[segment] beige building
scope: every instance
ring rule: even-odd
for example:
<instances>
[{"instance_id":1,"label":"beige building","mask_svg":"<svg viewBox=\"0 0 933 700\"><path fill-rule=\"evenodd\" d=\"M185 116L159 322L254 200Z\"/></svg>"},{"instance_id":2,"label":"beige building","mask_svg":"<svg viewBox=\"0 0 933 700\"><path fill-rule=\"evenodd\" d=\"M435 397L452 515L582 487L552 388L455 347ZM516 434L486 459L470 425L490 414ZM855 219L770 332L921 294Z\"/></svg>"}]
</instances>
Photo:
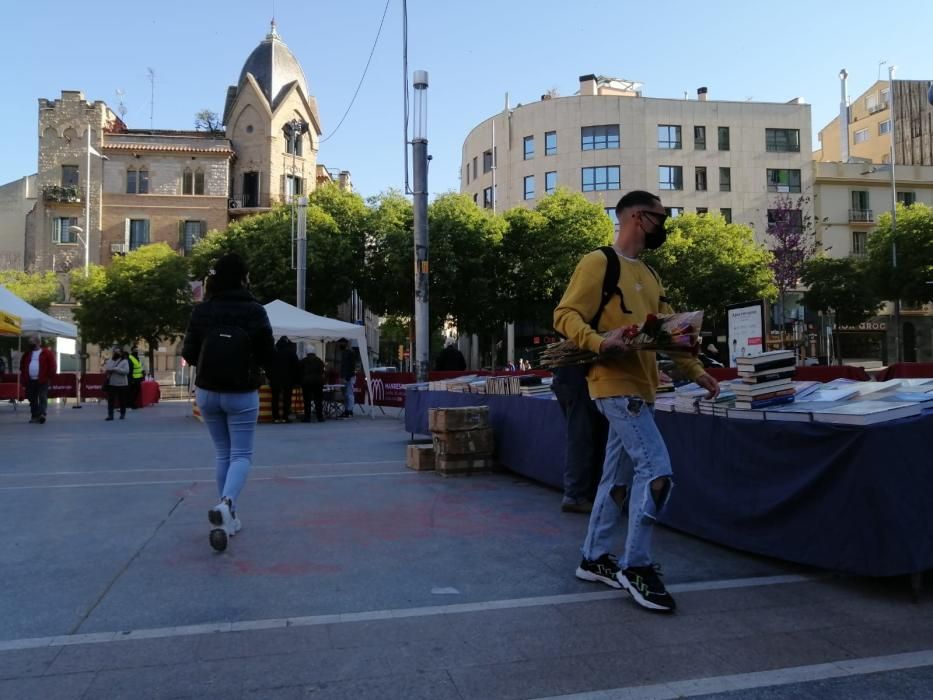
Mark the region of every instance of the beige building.
<instances>
[{"instance_id":1,"label":"beige building","mask_svg":"<svg viewBox=\"0 0 933 700\"><path fill-rule=\"evenodd\" d=\"M879 80L848 105L849 124L842 124L847 130L846 138L848 147L847 157L843 157L843 137L840 131L840 116L835 118L819 131L820 149L814 153L814 160L828 162L839 162L853 158L863 159L875 163L885 163L890 161L891 129L890 90L889 81Z\"/></svg>"},{"instance_id":2,"label":"beige building","mask_svg":"<svg viewBox=\"0 0 933 700\"><path fill-rule=\"evenodd\" d=\"M673 215L685 212L721 212L730 221L752 224L761 236L767 227L767 212L777 194L811 194L810 138L810 106L795 100L785 103L730 102L709 100L706 88L698 90L697 100L645 98L638 83L588 75L580 77L580 93L571 97L542 97L541 101L506 109L473 128L462 145L461 191L472 195L478 205L502 211L515 206L533 207L539 199L559 187L583 193L614 217L613 207L624 192L642 188L659 194Z\"/></svg>"},{"instance_id":3,"label":"beige building","mask_svg":"<svg viewBox=\"0 0 933 700\"><path fill-rule=\"evenodd\" d=\"M27 214L35 207L37 196L36 175L30 175L0 186L0 269L10 269L23 270L25 261L24 221Z\"/></svg>"}]
</instances>

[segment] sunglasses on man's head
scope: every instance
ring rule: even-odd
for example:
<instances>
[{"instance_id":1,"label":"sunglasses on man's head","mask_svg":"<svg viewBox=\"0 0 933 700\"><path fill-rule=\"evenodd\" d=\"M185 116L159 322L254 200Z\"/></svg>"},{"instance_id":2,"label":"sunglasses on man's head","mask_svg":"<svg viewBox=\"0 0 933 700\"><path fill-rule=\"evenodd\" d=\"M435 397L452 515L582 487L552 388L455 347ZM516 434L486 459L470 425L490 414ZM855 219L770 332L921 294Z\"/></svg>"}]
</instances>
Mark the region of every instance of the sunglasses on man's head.
<instances>
[{"instance_id":1,"label":"sunglasses on man's head","mask_svg":"<svg viewBox=\"0 0 933 700\"><path fill-rule=\"evenodd\" d=\"M648 210L638 210L638 214L647 215L650 220L658 226L663 226L668 218L668 215Z\"/></svg>"}]
</instances>

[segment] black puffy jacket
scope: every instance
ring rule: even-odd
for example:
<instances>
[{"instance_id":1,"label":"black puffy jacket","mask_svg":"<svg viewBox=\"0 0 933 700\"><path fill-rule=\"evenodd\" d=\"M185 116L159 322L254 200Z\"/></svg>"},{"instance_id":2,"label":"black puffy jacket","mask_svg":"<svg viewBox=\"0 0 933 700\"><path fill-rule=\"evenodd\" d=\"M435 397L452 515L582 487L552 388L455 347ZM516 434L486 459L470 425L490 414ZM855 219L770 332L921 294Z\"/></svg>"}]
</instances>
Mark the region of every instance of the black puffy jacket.
<instances>
[{"instance_id":1,"label":"black puffy jacket","mask_svg":"<svg viewBox=\"0 0 933 700\"><path fill-rule=\"evenodd\" d=\"M209 299L197 305L193 310L184 339L182 354L188 364L196 366L201 352L201 346L206 334L212 326L231 326L243 329L250 336L252 372L250 376L258 378L260 367L268 373L273 360L274 350L273 334L265 308L246 290L230 290L215 294ZM243 391L242 378L232 378L228 387L218 386L200 387L218 391ZM259 379L252 379L246 390L259 389Z\"/></svg>"}]
</instances>

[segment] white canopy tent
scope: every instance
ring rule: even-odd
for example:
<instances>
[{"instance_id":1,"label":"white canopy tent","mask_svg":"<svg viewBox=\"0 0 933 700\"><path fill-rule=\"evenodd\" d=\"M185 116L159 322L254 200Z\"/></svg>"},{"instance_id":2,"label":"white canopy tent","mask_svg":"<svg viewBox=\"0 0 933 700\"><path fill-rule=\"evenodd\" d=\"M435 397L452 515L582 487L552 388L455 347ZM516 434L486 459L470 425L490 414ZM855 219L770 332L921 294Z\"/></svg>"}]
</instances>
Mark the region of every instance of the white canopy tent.
<instances>
[{"instance_id":1,"label":"white canopy tent","mask_svg":"<svg viewBox=\"0 0 933 700\"><path fill-rule=\"evenodd\" d=\"M359 348L362 365L367 385L366 399L371 411L370 370L368 350L365 330L363 326L345 322L317 315L300 309L281 300L276 300L264 305L276 339L284 334L294 341L314 340L332 342L345 338Z\"/></svg>"},{"instance_id":2,"label":"white canopy tent","mask_svg":"<svg viewBox=\"0 0 933 700\"><path fill-rule=\"evenodd\" d=\"M35 333L42 335L70 338L77 338L77 329L74 324L59 320L40 311L17 296L0 284L0 309L20 317L21 321L21 330L24 335Z\"/></svg>"}]
</instances>

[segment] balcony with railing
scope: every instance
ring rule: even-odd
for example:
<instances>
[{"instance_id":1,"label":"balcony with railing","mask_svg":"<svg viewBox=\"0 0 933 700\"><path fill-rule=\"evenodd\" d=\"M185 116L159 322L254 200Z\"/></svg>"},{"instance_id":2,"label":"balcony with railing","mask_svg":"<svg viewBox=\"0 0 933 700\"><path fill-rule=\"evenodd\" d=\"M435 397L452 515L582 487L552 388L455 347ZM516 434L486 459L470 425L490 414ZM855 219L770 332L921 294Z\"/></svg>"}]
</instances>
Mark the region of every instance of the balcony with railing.
<instances>
[{"instance_id":1,"label":"balcony with railing","mask_svg":"<svg viewBox=\"0 0 933 700\"><path fill-rule=\"evenodd\" d=\"M867 224L874 223L873 210L869 209L849 209L849 223L869 223Z\"/></svg>"},{"instance_id":2,"label":"balcony with railing","mask_svg":"<svg viewBox=\"0 0 933 700\"><path fill-rule=\"evenodd\" d=\"M42 194L44 202L63 203L76 203L78 204L82 202L82 194L79 188L75 186L69 186L49 185L42 188Z\"/></svg>"},{"instance_id":3,"label":"balcony with railing","mask_svg":"<svg viewBox=\"0 0 933 700\"><path fill-rule=\"evenodd\" d=\"M276 203L277 199L270 192L256 191L237 191L228 196L228 211L235 213L240 210L245 210L244 213L256 213L257 211L268 210Z\"/></svg>"}]
</instances>

